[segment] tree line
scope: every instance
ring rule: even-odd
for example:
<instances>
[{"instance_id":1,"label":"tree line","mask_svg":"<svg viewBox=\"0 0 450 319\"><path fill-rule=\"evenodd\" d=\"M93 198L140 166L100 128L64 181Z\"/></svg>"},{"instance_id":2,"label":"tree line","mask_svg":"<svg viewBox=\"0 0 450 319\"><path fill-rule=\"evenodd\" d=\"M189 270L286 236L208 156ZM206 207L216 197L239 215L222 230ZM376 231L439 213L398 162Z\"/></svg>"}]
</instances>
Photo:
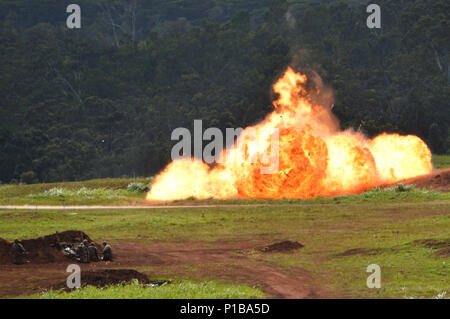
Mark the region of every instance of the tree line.
<instances>
[{"instance_id":1,"label":"tree line","mask_svg":"<svg viewBox=\"0 0 450 319\"><path fill-rule=\"evenodd\" d=\"M163 1L118 0L79 1L82 11L82 29L72 31L65 26L65 2L53 0L38 3L30 0L13 1L0 0L0 181L42 182L80 180L92 178L147 175L156 173L170 161L171 133L177 127L192 128L194 119L202 119L205 127L243 127L256 123L271 111L274 97L270 87L288 64L313 76L317 75L334 90L334 111L344 128L352 127L372 136L384 131L418 135L426 141L434 153L447 153L449 144L450 59L449 54L449 2L444 0L430 1L417 0L377 1L382 9L382 29L367 29L366 1L205 0Z\"/></svg>"}]
</instances>

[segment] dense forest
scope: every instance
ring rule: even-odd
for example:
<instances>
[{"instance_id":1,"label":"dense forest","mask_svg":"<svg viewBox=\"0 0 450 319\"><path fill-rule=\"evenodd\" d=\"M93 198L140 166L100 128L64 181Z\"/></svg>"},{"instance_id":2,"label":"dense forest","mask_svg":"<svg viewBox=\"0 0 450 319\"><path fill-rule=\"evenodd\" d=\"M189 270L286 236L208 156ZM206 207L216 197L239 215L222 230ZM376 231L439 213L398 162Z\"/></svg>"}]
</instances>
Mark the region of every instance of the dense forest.
<instances>
[{"instance_id":1,"label":"dense forest","mask_svg":"<svg viewBox=\"0 0 450 319\"><path fill-rule=\"evenodd\" d=\"M334 89L334 111L344 128L353 127L372 137L384 131L418 135L426 141L434 153L449 153L450 93L450 2L446 0L378 0L382 13L382 29L369 29L366 25L367 1L294 0L78 0L82 13L82 29L68 29L66 24L68 0L0 0L0 183L19 181L29 183L155 174L170 161L171 133L177 127L193 127L193 119L203 119L204 127L244 127L260 120L271 111L273 96L271 86L288 64L307 74L318 74L326 85Z\"/></svg>"}]
</instances>

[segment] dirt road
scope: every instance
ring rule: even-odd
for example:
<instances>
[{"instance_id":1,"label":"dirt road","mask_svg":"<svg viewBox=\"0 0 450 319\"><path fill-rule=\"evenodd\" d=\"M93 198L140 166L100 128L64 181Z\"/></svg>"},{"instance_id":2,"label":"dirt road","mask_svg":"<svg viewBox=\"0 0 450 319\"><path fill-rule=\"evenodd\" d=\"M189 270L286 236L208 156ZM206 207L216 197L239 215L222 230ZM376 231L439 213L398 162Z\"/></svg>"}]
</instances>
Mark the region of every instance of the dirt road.
<instances>
[{"instance_id":1,"label":"dirt road","mask_svg":"<svg viewBox=\"0 0 450 319\"><path fill-rule=\"evenodd\" d=\"M164 278L192 278L196 280L209 280L220 279L259 287L271 298L320 298L337 297L333 294L317 287L312 277L307 271L297 268L291 268L288 272L280 269L275 265L254 257L249 257L238 252L254 249L256 244L247 241L239 242L217 242L213 245L195 242L191 243L158 243L150 244L127 242L112 242L117 259L108 265L102 262L81 265L82 270L89 270L111 268L129 268L138 270L145 273L153 279ZM0 274L0 297L15 296L22 294L28 294L50 289L64 283L68 275L66 268L72 261L65 263L13 265L3 265Z\"/></svg>"},{"instance_id":2,"label":"dirt road","mask_svg":"<svg viewBox=\"0 0 450 319\"><path fill-rule=\"evenodd\" d=\"M0 210L119 210L142 209L174 209L197 208L204 208L247 207L257 207L270 206L267 204L257 204L235 205L232 204L228 205L163 205L159 206L153 205L120 206L89 205L68 206L46 205L10 205L0 206ZM276 204L277 207L282 205ZM291 203L289 206L293 206Z\"/></svg>"}]
</instances>

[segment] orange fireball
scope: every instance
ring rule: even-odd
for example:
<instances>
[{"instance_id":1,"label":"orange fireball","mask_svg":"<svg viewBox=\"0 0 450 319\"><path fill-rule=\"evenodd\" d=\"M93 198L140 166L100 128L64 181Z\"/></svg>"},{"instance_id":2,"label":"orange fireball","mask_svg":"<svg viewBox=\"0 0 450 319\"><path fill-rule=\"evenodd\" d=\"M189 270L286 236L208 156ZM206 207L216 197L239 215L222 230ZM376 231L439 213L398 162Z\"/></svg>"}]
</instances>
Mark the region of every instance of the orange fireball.
<instances>
[{"instance_id":1,"label":"orange fireball","mask_svg":"<svg viewBox=\"0 0 450 319\"><path fill-rule=\"evenodd\" d=\"M371 140L366 139L361 133L350 130L340 132L338 121L328 108L314 103L306 87L307 77L289 68L274 86L274 92L280 96L274 102L274 111L268 115L265 120L255 126L246 128L242 134L231 148L223 152L220 163L213 168L196 159L177 160L168 165L156 178L150 191L147 195L147 201L166 201L183 199L194 197L198 199L257 198L266 199L289 198L313 198L319 196L332 196L358 193L384 183L389 183L432 172L431 153L426 144L417 136L401 136L397 134L383 134ZM269 174L264 173L264 168L276 162L276 169ZM274 130L278 131L277 140L272 139Z\"/></svg>"},{"instance_id":2,"label":"orange fireball","mask_svg":"<svg viewBox=\"0 0 450 319\"><path fill-rule=\"evenodd\" d=\"M397 134L386 134L384 133L370 141L370 149L375 159L378 173L383 181L390 182L396 182L396 181L430 173L433 168L431 160L432 155L426 144L420 138L411 135L405 136L401 136Z\"/></svg>"}]
</instances>

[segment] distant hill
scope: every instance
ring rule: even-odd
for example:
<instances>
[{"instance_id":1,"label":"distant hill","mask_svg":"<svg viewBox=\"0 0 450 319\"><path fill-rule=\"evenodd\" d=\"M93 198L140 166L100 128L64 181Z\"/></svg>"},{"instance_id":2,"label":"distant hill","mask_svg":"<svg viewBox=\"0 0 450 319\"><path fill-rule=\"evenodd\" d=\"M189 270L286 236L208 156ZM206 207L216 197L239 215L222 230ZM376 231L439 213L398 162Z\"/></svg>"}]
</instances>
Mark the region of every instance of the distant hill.
<instances>
[{"instance_id":1,"label":"distant hill","mask_svg":"<svg viewBox=\"0 0 450 319\"><path fill-rule=\"evenodd\" d=\"M82 30L69 30L65 25L67 0L0 0L0 182L70 181L103 177L116 177L155 174L170 161L171 133L177 127L192 128L194 119L203 119L204 127L244 127L261 120L272 110L272 84L288 65L315 78L319 75L325 85L333 89L335 112L343 128L352 128L373 137L383 131L419 135L437 155L449 153L450 95L450 2L446 0L378 0L382 10L382 29L367 29L365 1L297 0L77 0L82 9Z\"/></svg>"}]
</instances>

